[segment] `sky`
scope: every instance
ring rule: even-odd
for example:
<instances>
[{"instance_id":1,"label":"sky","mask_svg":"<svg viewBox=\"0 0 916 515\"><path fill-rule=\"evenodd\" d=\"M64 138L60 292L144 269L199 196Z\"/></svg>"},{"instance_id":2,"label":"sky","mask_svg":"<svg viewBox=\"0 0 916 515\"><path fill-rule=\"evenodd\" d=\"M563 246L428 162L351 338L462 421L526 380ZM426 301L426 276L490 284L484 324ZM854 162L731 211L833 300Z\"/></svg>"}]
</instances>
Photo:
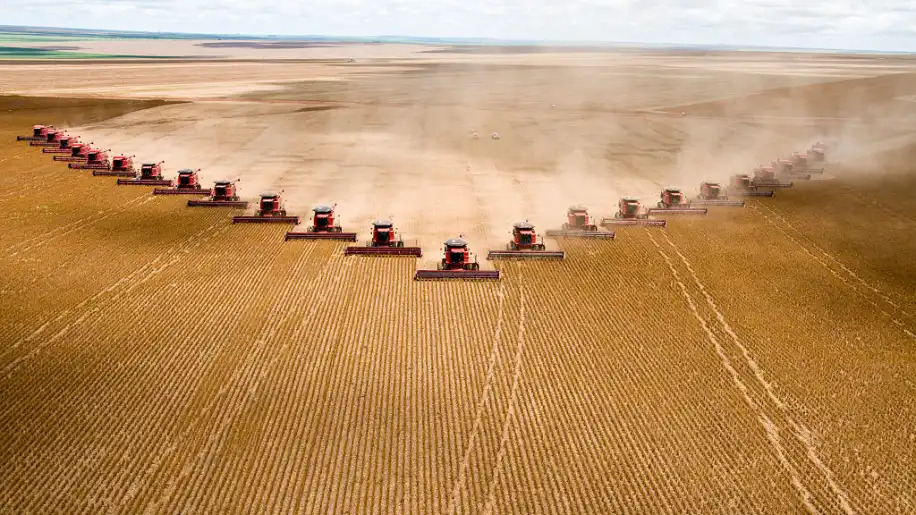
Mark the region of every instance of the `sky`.
<instances>
[{"instance_id":1,"label":"sky","mask_svg":"<svg viewBox=\"0 0 916 515\"><path fill-rule=\"evenodd\" d=\"M916 51L916 1L910 0L529 0L79 0L0 0L0 24L124 30L271 35L319 35L352 36L396 35L440 37L476 37L531 40L633 42L679 44L800 47L898 51Z\"/></svg>"}]
</instances>

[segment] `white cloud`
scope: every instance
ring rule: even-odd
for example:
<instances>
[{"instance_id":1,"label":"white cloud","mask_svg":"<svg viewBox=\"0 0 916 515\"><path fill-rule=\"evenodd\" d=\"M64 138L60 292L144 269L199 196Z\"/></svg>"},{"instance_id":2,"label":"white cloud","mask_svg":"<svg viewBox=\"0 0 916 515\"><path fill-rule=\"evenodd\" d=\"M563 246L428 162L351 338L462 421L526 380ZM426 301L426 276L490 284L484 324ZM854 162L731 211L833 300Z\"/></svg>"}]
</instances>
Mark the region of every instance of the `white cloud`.
<instances>
[{"instance_id":1,"label":"white cloud","mask_svg":"<svg viewBox=\"0 0 916 515\"><path fill-rule=\"evenodd\" d=\"M577 0L535 2L528 0L312 0L305 2L293 0L31 0L27 2L0 0L4 24L135 30L294 35L314 34L368 36L375 35L402 35L456 37L482 37L535 40L603 41L780 46L916 51L916 3L909 0L812 0L802 3L792 0Z\"/></svg>"}]
</instances>

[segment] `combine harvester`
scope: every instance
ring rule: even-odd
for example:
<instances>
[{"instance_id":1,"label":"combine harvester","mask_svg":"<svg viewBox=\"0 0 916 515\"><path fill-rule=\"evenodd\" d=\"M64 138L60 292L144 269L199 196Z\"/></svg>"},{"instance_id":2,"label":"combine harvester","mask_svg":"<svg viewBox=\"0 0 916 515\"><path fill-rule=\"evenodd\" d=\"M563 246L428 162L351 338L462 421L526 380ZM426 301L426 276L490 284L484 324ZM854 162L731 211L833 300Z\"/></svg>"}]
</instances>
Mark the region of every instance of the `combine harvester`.
<instances>
[{"instance_id":1,"label":"combine harvester","mask_svg":"<svg viewBox=\"0 0 916 515\"><path fill-rule=\"evenodd\" d=\"M217 180L209 193L209 198L205 200L188 200L187 205L190 207L221 207L240 208L244 209L248 207L249 202L240 200L237 194L235 182L227 180Z\"/></svg>"},{"instance_id":2,"label":"combine harvester","mask_svg":"<svg viewBox=\"0 0 916 515\"><path fill-rule=\"evenodd\" d=\"M117 155L112 158L111 168L108 170L93 170L93 176L136 177L136 170L133 163L133 156Z\"/></svg>"},{"instance_id":3,"label":"combine harvester","mask_svg":"<svg viewBox=\"0 0 916 515\"><path fill-rule=\"evenodd\" d=\"M792 155L791 163L794 170L797 170L812 174L823 174L825 169L823 166L819 167L812 167L809 157L809 154L800 154L796 152Z\"/></svg>"},{"instance_id":4,"label":"combine harvester","mask_svg":"<svg viewBox=\"0 0 916 515\"><path fill-rule=\"evenodd\" d=\"M81 143L70 143L70 152L66 155L56 155L51 158L55 161L74 162L85 162L88 158L88 154L91 148L91 142L87 144Z\"/></svg>"},{"instance_id":5,"label":"combine harvester","mask_svg":"<svg viewBox=\"0 0 916 515\"><path fill-rule=\"evenodd\" d=\"M564 223L561 230L548 230L546 234L549 237L577 237L582 238L615 239L615 232L598 231L598 227L593 223L585 207L576 205L568 208L567 215L567 222Z\"/></svg>"},{"instance_id":6,"label":"combine harvester","mask_svg":"<svg viewBox=\"0 0 916 515\"><path fill-rule=\"evenodd\" d=\"M262 193L260 196L259 207L253 216L235 216L231 219L233 223L289 223L297 225L301 222L300 216L288 216L286 211L283 205L279 194L269 193Z\"/></svg>"},{"instance_id":7,"label":"combine harvester","mask_svg":"<svg viewBox=\"0 0 916 515\"><path fill-rule=\"evenodd\" d=\"M23 141L36 142L47 141L47 136L49 131L55 130L54 126L48 125L49 126L41 125L33 125L33 132L31 136L17 136L17 141Z\"/></svg>"},{"instance_id":8,"label":"combine harvester","mask_svg":"<svg viewBox=\"0 0 916 515\"><path fill-rule=\"evenodd\" d=\"M343 232L340 226L335 225L335 218L334 211L336 204L333 206L328 206L320 205L313 208L313 216L312 225L304 232L291 231L286 233L285 240L309 239L311 240L322 239L353 241L357 241L356 233L352 232Z\"/></svg>"},{"instance_id":9,"label":"combine harvester","mask_svg":"<svg viewBox=\"0 0 916 515\"><path fill-rule=\"evenodd\" d=\"M773 197L774 191L761 191L755 186L751 177L745 174L739 174L731 176L729 185L726 190L729 195L739 197Z\"/></svg>"},{"instance_id":10,"label":"combine harvester","mask_svg":"<svg viewBox=\"0 0 916 515\"><path fill-rule=\"evenodd\" d=\"M61 139L67 135L62 131L58 131L54 129L47 130L46 140L30 141L29 144L32 147L36 147L59 148Z\"/></svg>"},{"instance_id":11,"label":"combine harvester","mask_svg":"<svg viewBox=\"0 0 916 515\"><path fill-rule=\"evenodd\" d=\"M817 142L808 149L807 154L809 162L816 165L827 164L826 155L827 146L819 142Z\"/></svg>"},{"instance_id":12,"label":"combine harvester","mask_svg":"<svg viewBox=\"0 0 916 515\"><path fill-rule=\"evenodd\" d=\"M75 136L64 135L59 139L59 143L57 147L42 148L42 153L51 154L65 154L69 155L72 151L72 147L79 142L79 138Z\"/></svg>"},{"instance_id":13,"label":"combine harvester","mask_svg":"<svg viewBox=\"0 0 916 515\"><path fill-rule=\"evenodd\" d=\"M754 169L753 174L752 185L756 187L779 188L788 188L793 187L793 182L781 182L776 176L775 170L771 167L763 166L762 165Z\"/></svg>"},{"instance_id":14,"label":"combine harvester","mask_svg":"<svg viewBox=\"0 0 916 515\"><path fill-rule=\"evenodd\" d=\"M444 242L444 256L437 265L437 270L416 270L415 280L469 279L486 280L497 280L501 277L499 270L480 270L476 259L472 261L467 242L460 238L452 238Z\"/></svg>"},{"instance_id":15,"label":"combine harvester","mask_svg":"<svg viewBox=\"0 0 916 515\"><path fill-rule=\"evenodd\" d=\"M422 251L420 247L405 247L403 242L399 236L395 239L395 232L393 227L393 223L389 220L378 220L372 223L372 234L371 241L364 246L349 246L344 249L344 255L374 255L397 256L409 256L422 257Z\"/></svg>"},{"instance_id":16,"label":"combine harvester","mask_svg":"<svg viewBox=\"0 0 916 515\"><path fill-rule=\"evenodd\" d=\"M86 154L86 158L84 162L71 162L68 164L68 168L75 169L82 169L105 170L111 169L110 168L108 153L110 150L89 149Z\"/></svg>"},{"instance_id":17,"label":"combine harvester","mask_svg":"<svg viewBox=\"0 0 916 515\"><path fill-rule=\"evenodd\" d=\"M811 180L811 174L803 172L793 166L793 161L790 159L778 159L773 162L771 166L774 172L777 176L781 176L804 180Z\"/></svg>"},{"instance_id":18,"label":"combine harvester","mask_svg":"<svg viewBox=\"0 0 916 515\"><path fill-rule=\"evenodd\" d=\"M603 218L601 222L601 226L609 228L613 226L648 226L665 227L667 222L665 219L650 219L649 214L641 205L639 199L632 197L624 197L619 200L618 205L618 209L613 218Z\"/></svg>"},{"instance_id":19,"label":"combine harvester","mask_svg":"<svg viewBox=\"0 0 916 515\"><path fill-rule=\"evenodd\" d=\"M658 213L695 215L706 215L709 211L705 208L692 208L690 202L682 192L678 188L668 187L660 192L660 199L656 208L651 208L647 210L649 215Z\"/></svg>"},{"instance_id":20,"label":"combine harvester","mask_svg":"<svg viewBox=\"0 0 916 515\"><path fill-rule=\"evenodd\" d=\"M121 185L156 186L160 186L171 187L173 183L172 180L165 179L162 174L162 165L165 161L161 161L157 163L145 163L141 165L140 173L135 178L129 179L118 179L116 184Z\"/></svg>"},{"instance_id":21,"label":"combine harvester","mask_svg":"<svg viewBox=\"0 0 916 515\"><path fill-rule=\"evenodd\" d=\"M152 191L154 195L178 195L182 194L197 195L208 195L211 190L203 188L200 184L198 176L198 170L182 169L178 173L178 177L174 188L156 188Z\"/></svg>"},{"instance_id":22,"label":"combine harvester","mask_svg":"<svg viewBox=\"0 0 916 515\"><path fill-rule=\"evenodd\" d=\"M702 182L700 186L700 193L691 205L708 206L720 206L745 207L745 201L741 200L729 200L727 195L720 184L711 182Z\"/></svg>"},{"instance_id":23,"label":"combine harvester","mask_svg":"<svg viewBox=\"0 0 916 515\"><path fill-rule=\"evenodd\" d=\"M537 236L534 229L534 225L527 221L514 224L512 232L512 240L508 242L506 250L489 250L487 257L488 260L499 259L564 259L565 255L564 251L547 251L545 245Z\"/></svg>"}]
</instances>

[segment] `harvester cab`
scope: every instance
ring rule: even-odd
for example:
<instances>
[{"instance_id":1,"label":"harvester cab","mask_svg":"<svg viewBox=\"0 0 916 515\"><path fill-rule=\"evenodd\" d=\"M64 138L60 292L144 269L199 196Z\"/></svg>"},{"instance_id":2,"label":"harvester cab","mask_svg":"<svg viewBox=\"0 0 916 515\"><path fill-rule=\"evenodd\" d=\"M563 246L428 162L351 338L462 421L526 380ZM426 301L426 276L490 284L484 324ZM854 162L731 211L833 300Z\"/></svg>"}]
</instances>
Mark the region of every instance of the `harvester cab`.
<instances>
[{"instance_id":1,"label":"harvester cab","mask_svg":"<svg viewBox=\"0 0 916 515\"><path fill-rule=\"evenodd\" d=\"M162 180L162 171L161 162L159 163L145 163L141 165L140 174L139 178L146 180Z\"/></svg>"},{"instance_id":2,"label":"harvester cab","mask_svg":"<svg viewBox=\"0 0 916 515\"><path fill-rule=\"evenodd\" d=\"M660 195L660 199L657 205L658 208L665 209L675 207L677 208L682 207L689 207L690 203L680 189L672 187L668 187L661 191Z\"/></svg>"},{"instance_id":3,"label":"harvester cab","mask_svg":"<svg viewBox=\"0 0 916 515\"><path fill-rule=\"evenodd\" d=\"M111 170L118 172L132 172L134 168L133 165L132 156L121 155L117 155L112 158L112 165Z\"/></svg>"},{"instance_id":4,"label":"harvester cab","mask_svg":"<svg viewBox=\"0 0 916 515\"><path fill-rule=\"evenodd\" d=\"M460 237L446 240L444 244L443 257L437 264L437 270L417 270L415 277L416 280L433 279L499 279L501 273L497 270L480 270L479 264L476 260L472 261L467 242Z\"/></svg>"},{"instance_id":5,"label":"harvester cab","mask_svg":"<svg viewBox=\"0 0 916 515\"><path fill-rule=\"evenodd\" d=\"M793 161L788 159L778 159L773 162L771 166L773 170L775 175L789 175L794 174Z\"/></svg>"},{"instance_id":6,"label":"harvester cab","mask_svg":"<svg viewBox=\"0 0 916 515\"><path fill-rule=\"evenodd\" d=\"M808 154L812 162L817 163L822 163L826 162L826 145L819 142L809 147Z\"/></svg>"},{"instance_id":7,"label":"harvester cab","mask_svg":"<svg viewBox=\"0 0 916 515\"><path fill-rule=\"evenodd\" d=\"M380 219L372 222L372 236L370 241L364 246L352 246L348 247L344 250L345 255L384 255L407 256L414 256L418 257L422 256L422 251L420 247L405 247L399 235L396 234L391 220L384 219Z\"/></svg>"},{"instance_id":8,"label":"harvester cab","mask_svg":"<svg viewBox=\"0 0 916 515\"><path fill-rule=\"evenodd\" d=\"M234 182L227 180L219 180L215 182L211 192L211 200L218 201L237 201L239 198L236 192L236 187Z\"/></svg>"},{"instance_id":9,"label":"harvester cab","mask_svg":"<svg viewBox=\"0 0 916 515\"><path fill-rule=\"evenodd\" d=\"M569 207L567 213L567 222L563 227L564 230L572 230L597 231L597 226L591 222L587 209L583 206L578 205Z\"/></svg>"},{"instance_id":10,"label":"harvester cab","mask_svg":"<svg viewBox=\"0 0 916 515\"><path fill-rule=\"evenodd\" d=\"M233 223L247 222L250 223L286 223L299 224L301 220L299 216L287 216L286 211L283 207L280 194L272 193L261 193L259 203L254 216L239 216L233 217Z\"/></svg>"},{"instance_id":11,"label":"harvester cab","mask_svg":"<svg viewBox=\"0 0 916 515\"><path fill-rule=\"evenodd\" d=\"M236 185L234 181L226 180L216 180L209 192L209 198L202 200L193 199L187 202L188 207L217 207L248 208L248 201L239 200L236 189ZM171 191L180 191L178 190L168 190Z\"/></svg>"},{"instance_id":12,"label":"harvester cab","mask_svg":"<svg viewBox=\"0 0 916 515\"><path fill-rule=\"evenodd\" d=\"M538 237L535 231L534 225L527 221L513 224L512 238L507 245L506 250L492 250L488 252L487 259L519 258L533 258L564 259L565 255L564 251L547 251L546 246Z\"/></svg>"},{"instance_id":13,"label":"harvester cab","mask_svg":"<svg viewBox=\"0 0 916 515\"><path fill-rule=\"evenodd\" d=\"M770 191L759 191L751 177L746 174L738 174L731 176L727 191L731 195L741 197L757 196L772 197L774 192Z\"/></svg>"},{"instance_id":14,"label":"harvester cab","mask_svg":"<svg viewBox=\"0 0 916 515\"><path fill-rule=\"evenodd\" d=\"M700 186L700 192L697 198L692 204L702 206L721 206L744 207L746 203L742 200L729 200L725 191L719 183L707 182L702 182Z\"/></svg>"},{"instance_id":15,"label":"harvester cab","mask_svg":"<svg viewBox=\"0 0 916 515\"><path fill-rule=\"evenodd\" d=\"M162 165L165 161L161 161L156 163L145 163L141 165L139 175L131 179L120 179L116 182L120 185L158 186L167 187L171 187L173 182L169 179L164 179L162 172Z\"/></svg>"},{"instance_id":16,"label":"harvester cab","mask_svg":"<svg viewBox=\"0 0 916 515\"><path fill-rule=\"evenodd\" d=\"M90 148L87 144L75 144L71 146L71 157L75 157L80 158L80 157L87 158L88 156L88 152Z\"/></svg>"},{"instance_id":17,"label":"harvester cab","mask_svg":"<svg viewBox=\"0 0 916 515\"><path fill-rule=\"evenodd\" d=\"M319 205L314 207L313 212L312 225L304 232L293 231L287 232L285 238L286 240L297 239L330 239L337 240L356 241L356 232L351 232L343 233L341 227L335 224L335 206Z\"/></svg>"},{"instance_id":18,"label":"harvester cab","mask_svg":"<svg viewBox=\"0 0 916 515\"><path fill-rule=\"evenodd\" d=\"M623 197L618 202L617 211L613 218L603 218L600 224L604 227L628 225L651 226L665 227L667 222L662 219L649 219L649 213L642 206L638 198L632 197Z\"/></svg>"},{"instance_id":19,"label":"harvester cab","mask_svg":"<svg viewBox=\"0 0 916 515\"><path fill-rule=\"evenodd\" d=\"M178 177L176 187L180 189L201 189L199 182L198 174L196 170L186 169L182 169L178 171Z\"/></svg>"},{"instance_id":20,"label":"harvester cab","mask_svg":"<svg viewBox=\"0 0 916 515\"><path fill-rule=\"evenodd\" d=\"M68 167L75 169L84 169L107 170L109 169L109 160L107 150L105 151L97 149L89 149L86 153L86 158L84 162L77 161L69 163Z\"/></svg>"}]
</instances>

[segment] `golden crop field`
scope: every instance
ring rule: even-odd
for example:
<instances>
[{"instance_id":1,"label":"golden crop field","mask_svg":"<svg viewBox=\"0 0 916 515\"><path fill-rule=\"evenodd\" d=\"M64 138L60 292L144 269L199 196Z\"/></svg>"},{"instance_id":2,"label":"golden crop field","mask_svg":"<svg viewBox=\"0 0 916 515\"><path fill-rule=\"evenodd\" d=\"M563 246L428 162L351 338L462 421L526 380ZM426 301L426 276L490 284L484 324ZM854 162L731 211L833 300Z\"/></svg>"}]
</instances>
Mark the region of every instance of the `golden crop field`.
<instances>
[{"instance_id":1,"label":"golden crop field","mask_svg":"<svg viewBox=\"0 0 916 515\"><path fill-rule=\"evenodd\" d=\"M711 208L708 217L670 217L667 228L619 227L616 240L550 240L567 254L563 262L495 261L503 277L495 282L416 282L414 272L438 259L440 231L468 231L477 253L508 236L489 233L488 209L514 176L535 185L510 210L535 204L552 179L523 159L548 162L544 149L469 150L451 141L461 166L490 170L467 181L478 212L402 219L405 238L422 239L424 258L343 256L344 241L284 241L285 225L232 224L230 218L243 210L186 208L187 197L151 196L149 187L116 187L115 180L69 169L14 138L36 122L86 128L107 149L105 126L124 128L124 145L141 134L140 118L188 124L199 105L119 100L4 97L0 105L0 511L10 513L250 513L593 513L720 512L907 513L916 510L916 205L915 143L868 153L879 166L831 165L831 179L798 183L770 198L749 198L745 208ZM623 109L607 159L639 167L683 150L690 135L674 123ZM691 105L699 124L724 123L737 131L709 148L775 130L753 116L778 116L767 100L748 95L723 102ZM381 122L392 108L373 105L313 112L306 132ZM857 98L883 97L888 78L848 80ZM429 102L457 76L448 68L413 91ZM307 176L303 180L357 200L367 191L337 189L337 175ZM540 114L524 123L508 117L501 142L512 146L512 130L537 132ZM360 168L372 190L396 174ZM307 152L338 155L331 143L312 140ZM421 117L449 117L444 113L414 105L403 108ZM430 170L423 191L451 188ZM832 85L788 95L844 95ZM916 82L906 73L892 87L911 94ZM592 214L609 216L617 197L608 196ZM570 119L590 116L562 104L556 116ZM831 107L812 101L809 116L826 118ZM794 137L806 130L800 123L767 138ZM346 218L344 226L366 237L366 225ZM907 132L882 126L882 138L899 138ZM255 115L248 112L240 128L254 131ZM214 167L227 167L198 141ZM436 135L444 126L423 122L423 130ZM616 189L625 178L598 178ZM369 155L360 155L347 162L358 169ZM183 108L188 120L165 120ZM434 227L451 217L460 227ZM308 214L304 200L294 212Z\"/></svg>"}]
</instances>

